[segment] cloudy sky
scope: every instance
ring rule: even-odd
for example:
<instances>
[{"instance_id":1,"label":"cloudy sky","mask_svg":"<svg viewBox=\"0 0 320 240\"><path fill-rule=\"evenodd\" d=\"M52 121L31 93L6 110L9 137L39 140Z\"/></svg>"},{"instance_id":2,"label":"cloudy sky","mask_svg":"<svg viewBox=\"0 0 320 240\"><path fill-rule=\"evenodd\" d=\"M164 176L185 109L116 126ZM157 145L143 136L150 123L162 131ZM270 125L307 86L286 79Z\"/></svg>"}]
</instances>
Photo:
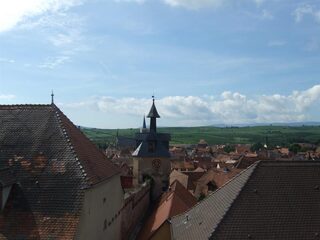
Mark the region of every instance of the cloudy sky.
<instances>
[{"instance_id":1,"label":"cloudy sky","mask_svg":"<svg viewBox=\"0 0 320 240\"><path fill-rule=\"evenodd\" d=\"M85 126L111 128L137 127L141 125L143 114L147 113L151 104L151 96L155 93L157 106L161 117L160 126L194 126L216 124L257 123L311 121L320 121L320 1L275 0L4 0L0 1L0 104L31 103L50 103L51 88L55 93L55 102L76 124Z\"/></svg>"}]
</instances>

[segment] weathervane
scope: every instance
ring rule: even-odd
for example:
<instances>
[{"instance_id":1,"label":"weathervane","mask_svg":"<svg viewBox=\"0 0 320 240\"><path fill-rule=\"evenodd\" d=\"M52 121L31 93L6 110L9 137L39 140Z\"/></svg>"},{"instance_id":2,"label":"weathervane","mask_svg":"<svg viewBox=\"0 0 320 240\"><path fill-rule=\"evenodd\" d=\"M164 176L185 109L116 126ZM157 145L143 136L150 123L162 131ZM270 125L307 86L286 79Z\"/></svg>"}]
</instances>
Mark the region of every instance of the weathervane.
<instances>
[{"instance_id":1,"label":"weathervane","mask_svg":"<svg viewBox=\"0 0 320 240\"><path fill-rule=\"evenodd\" d=\"M51 104L54 104L54 93L52 89L51 98Z\"/></svg>"}]
</instances>

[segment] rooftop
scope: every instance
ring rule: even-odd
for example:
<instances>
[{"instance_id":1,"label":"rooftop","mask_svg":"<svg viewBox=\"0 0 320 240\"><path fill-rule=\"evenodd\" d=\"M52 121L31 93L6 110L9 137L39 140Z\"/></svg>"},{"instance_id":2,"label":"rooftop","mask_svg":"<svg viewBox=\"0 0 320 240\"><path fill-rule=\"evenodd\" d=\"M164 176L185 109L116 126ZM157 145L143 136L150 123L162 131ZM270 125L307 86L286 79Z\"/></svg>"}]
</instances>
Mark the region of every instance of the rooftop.
<instances>
[{"instance_id":1,"label":"rooftop","mask_svg":"<svg viewBox=\"0 0 320 240\"><path fill-rule=\"evenodd\" d=\"M35 239L62 238L66 239L73 238L78 223L83 200L84 189L108 179L119 172L118 168L113 165L55 105L0 105L0 169L8 168L18 183L13 187L5 209L0 215L0 233L8 238Z\"/></svg>"},{"instance_id":2,"label":"rooftop","mask_svg":"<svg viewBox=\"0 0 320 240\"><path fill-rule=\"evenodd\" d=\"M283 161L262 161L254 164L247 169L243 171L230 181L187 212L172 218L171 222L172 226L172 232L175 239L213 239L314 239L319 236L320 223L320 192L319 188L320 182L320 162L310 161L293 162Z\"/></svg>"},{"instance_id":3,"label":"rooftop","mask_svg":"<svg viewBox=\"0 0 320 240\"><path fill-rule=\"evenodd\" d=\"M167 219L173 216L181 213L187 210L196 204L197 202L196 198L184 188L180 182L174 181L170 186L169 191L163 194L161 198L150 216L145 223L144 226L140 232L137 239L143 240L148 239L156 232Z\"/></svg>"}]
</instances>

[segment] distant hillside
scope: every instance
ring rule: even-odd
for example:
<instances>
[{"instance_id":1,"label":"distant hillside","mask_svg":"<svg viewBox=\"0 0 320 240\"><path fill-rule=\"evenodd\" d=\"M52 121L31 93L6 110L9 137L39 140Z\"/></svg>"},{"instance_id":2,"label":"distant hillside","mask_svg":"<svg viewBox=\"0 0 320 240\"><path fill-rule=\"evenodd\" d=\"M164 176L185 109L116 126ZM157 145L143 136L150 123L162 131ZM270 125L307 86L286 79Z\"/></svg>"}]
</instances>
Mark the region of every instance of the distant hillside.
<instances>
[{"instance_id":1,"label":"distant hillside","mask_svg":"<svg viewBox=\"0 0 320 240\"><path fill-rule=\"evenodd\" d=\"M216 127L228 127L232 126L237 127L247 127L264 126L283 126L292 127L309 126L320 126L320 122L298 122L284 123L280 123L274 122L276 123L265 124L267 123L261 123L243 124L216 124L211 126Z\"/></svg>"},{"instance_id":2,"label":"distant hillside","mask_svg":"<svg viewBox=\"0 0 320 240\"><path fill-rule=\"evenodd\" d=\"M267 137L270 144L275 145L288 145L294 143L301 142L320 143L320 126L271 126L234 127L173 127L159 128L159 132L166 132L171 133L172 137L171 144L195 144L201 139L205 139L210 144L219 144L254 143L258 142L265 143ZM117 132L121 136L134 137L134 135L139 129L122 129L116 130L88 128L81 128L84 133L94 142L98 145L102 146L108 143L114 142Z\"/></svg>"}]
</instances>

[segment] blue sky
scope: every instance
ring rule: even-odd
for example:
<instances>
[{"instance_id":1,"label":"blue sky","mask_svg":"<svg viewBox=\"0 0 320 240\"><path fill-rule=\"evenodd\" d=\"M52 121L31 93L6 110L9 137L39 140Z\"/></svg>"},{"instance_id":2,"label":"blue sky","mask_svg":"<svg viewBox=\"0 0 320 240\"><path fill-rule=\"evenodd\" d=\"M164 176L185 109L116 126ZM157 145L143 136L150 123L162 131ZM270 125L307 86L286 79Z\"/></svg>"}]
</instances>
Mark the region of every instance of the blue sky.
<instances>
[{"instance_id":1,"label":"blue sky","mask_svg":"<svg viewBox=\"0 0 320 240\"><path fill-rule=\"evenodd\" d=\"M192 126L222 123L230 124L241 123L320 121L320 114L317 108L320 102L320 1L269 0L134 0L14 0L0 2L0 104L29 103L50 103L51 88L55 93L55 102L77 125L108 128L140 127L142 117L150 108L152 93L156 96L158 109L161 115L160 126Z\"/></svg>"}]
</instances>

